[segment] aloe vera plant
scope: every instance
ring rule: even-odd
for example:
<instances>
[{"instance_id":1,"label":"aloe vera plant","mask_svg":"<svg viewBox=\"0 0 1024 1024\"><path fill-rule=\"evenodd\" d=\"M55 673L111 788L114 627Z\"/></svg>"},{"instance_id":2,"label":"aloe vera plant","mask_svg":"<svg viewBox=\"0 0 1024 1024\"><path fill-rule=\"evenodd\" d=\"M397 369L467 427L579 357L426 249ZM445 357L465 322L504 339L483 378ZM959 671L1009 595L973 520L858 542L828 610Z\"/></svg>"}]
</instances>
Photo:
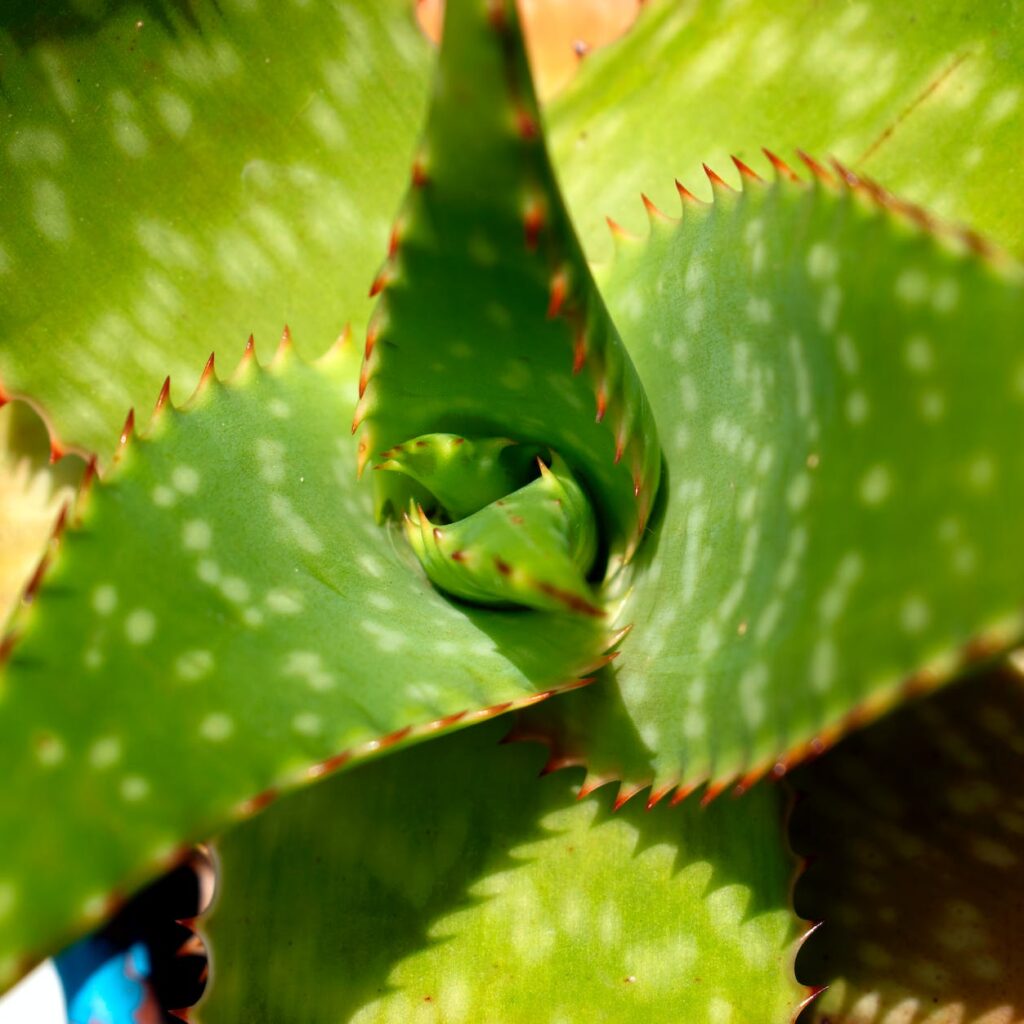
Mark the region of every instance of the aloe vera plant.
<instances>
[{"instance_id":1,"label":"aloe vera plant","mask_svg":"<svg viewBox=\"0 0 1024 1024\"><path fill-rule=\"evenodd\" d=\"M1008 1024L1024 1015L1016 945L1023 808L1015 791L1024 691L1008 654L1021 641L1024 359L1020 167L1021 13L996 3L926 6L650 2L623 40L587 57L567 92L539 107L513 0L450 0L437 59L404 0L278 5L226 0L0 14L0 101L5 117L0 236L4 340L0 350L0 598L11 611L0 662L0 989L58 951L72 1020L157 1020L158 1003L198 1021L648 1021ZM147 982L155 932L195 955L194 906L125 902L209 841L217 864L217 897L196 924L212 966L203 1000L188 1012ZM594 222L611 213L612 251Z\"/></svg>"}]
</instances>

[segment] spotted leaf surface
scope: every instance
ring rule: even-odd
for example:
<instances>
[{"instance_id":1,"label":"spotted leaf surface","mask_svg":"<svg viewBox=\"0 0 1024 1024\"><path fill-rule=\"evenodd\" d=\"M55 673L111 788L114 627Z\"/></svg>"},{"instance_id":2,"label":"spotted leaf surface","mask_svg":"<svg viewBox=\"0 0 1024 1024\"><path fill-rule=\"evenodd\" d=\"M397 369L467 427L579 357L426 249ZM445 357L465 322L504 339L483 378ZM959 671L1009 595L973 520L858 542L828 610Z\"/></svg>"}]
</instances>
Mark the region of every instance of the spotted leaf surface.
<instances>
[{"instance_id":1,"label":"spotted leaf surface","mask_svg":"<svg viewBox=\"0 0 1024 1024\"><path fill-rule=\"evenodd\" d=\"M622 245L605 281L605 295L637 363L661 429L668 473L665 508L623 600L619 623L635 627L612 683L555 710L564 756L581 755L596 774L665 787L754 776L831 742L840 731L876 715L907 691L930 688L954 676L970 659L1002 650L1021 638L1024 555L1016 510L1024 494L1024 336L1024 288L1019 271L953 247L856 185L782 179L771 185L749 179L741 195L720 187L713 206L685 201L681 223L653 217L649 240Z\"/></svg>"},{"instance_id":2,"label":"spotted leaf surface","mask_svg":"<svg viewBox=\"0 0 1024 1024\"><path fill-rule=\"evenodd\" d=\"M809 984L830 986L806 1013L807 1024L872 1024L883 1021L905 1024L989 1024L1024 1018L1024 956L1019 939L1024 920L1019 866L1024 854L1024 805L1019 784L1024 761L1024 682L1018 671L1004 670L969 681L901 712L840 744L835 751L795 773L793 784L799 796L791 827L794 845L811 860L795 891L800 912L823 922L801 952L797 970Z\"/></svg>"},{"instance_id":3,"label":"spotted leaf surface","mask_svg":"<svg viewBox=\"0 0 1024 1024\"><path fill-rule=\"evenodd\" d=\"M141 0L97 4L41 4L12 0L0 15L0 115L5 129L0 154L0 388L41 400L62 440L107 455L127 407L150 402L166 373L189 382L215 339L241 343L250 332L269 342L288 321L313 354L326 350L350 317L359 326L368 314L367 290L387 241L389 222L424 110L430 53L407 0L338 0L308 5L260 0Z\"/></svg>"},{"instance_id":4,"label":"spotted leaf surface","mask_svg":"<svg viewBox=\"0 0 1024 1024\"><path fill-rule=\"evenodd\" d=\"M367 333L359 403L352 429L359 429L363 459L424 433L439 431L482 437L501 436L546 445L559 452L591 493L616 565L634 551L656 492L660 467L656 428L635 371L593 283L561 201L547 156L513 3L450 5L427 129L412 172L412 186L393 230L390 254L373 286L382 296Z\"/></svg>"},{"instance_id":5,"label":"spotted leaf surface","mask_svg":"<svg viewBox=\"0 0 1024 1024\"><path fill-rule=\"evenodd\" d=\"M855 169L945 217L967 223L1019 254L1024 254L1024 202L1019 169L1024 159L1024 52L1020 46L1024 15L1019 5L993 0L957 0L939 5L923 0L899 4L876 0L824 5L812 0L770 5L753 0L652 0L622 40L586 57L578 77L549 110L552 152L573 215L588 252L606 252L605 214L639 231L644 219L634 200L642 189L665 208L673 200L672 177L696 182L703 159L723 168L733 153L767 172L760 145L833 154Z\"/></svg>"},{"instance_id":6,"label":"spotted leaf surface","mask_svg":"<svg viewBox=\"0 0 1024 1024\"><path fill-rule=\"evenodd\" d=\"M540 614L509 615L454 606L429 585L403 541L374 524L369 493L355 484L355 445L337 426L351 417L357 357L343 347L315 367L300 362L285 345L270 370L260 369L250 354L226 385L207 373L187 412L164 405L145 440L128 436L115 471L82 496L31 604L14 621L0 681L0 770L8 782L0 810L0 982L5 983L56 942L104 916L124 892L175 859L182 843L206 836L267 803L278 789L319 777L353 759L533 700L550 687L573 684L608 644L604 630L591 620L555 621Z\"/></svg>"},{"instance_id":7,"label":"spotted leaf surface","mask_svg":"<svg viewBox=\"0 0 1024 1024\"><path fill-rule=\"evenodd\" d=\"M495 722L383 760L283 802L220 840L221 896L204 928L214 964L210 988L195 1017L204 1024L245 1020L260 1024L316 1021L349 1022L534 1022L539 1018L575 1024L695 1020L776 1022L790 1019L804 994L793 979L792 957L800 927L788 909L789 857L780 844L777 789L761 787L742 804L724 803L705 812L694 803L647 813L638 806L613 814L603 795L577 802L574 771L537 778L543 752L528 744L494 747L503 729Z\"/></svg>"}]
</instances>

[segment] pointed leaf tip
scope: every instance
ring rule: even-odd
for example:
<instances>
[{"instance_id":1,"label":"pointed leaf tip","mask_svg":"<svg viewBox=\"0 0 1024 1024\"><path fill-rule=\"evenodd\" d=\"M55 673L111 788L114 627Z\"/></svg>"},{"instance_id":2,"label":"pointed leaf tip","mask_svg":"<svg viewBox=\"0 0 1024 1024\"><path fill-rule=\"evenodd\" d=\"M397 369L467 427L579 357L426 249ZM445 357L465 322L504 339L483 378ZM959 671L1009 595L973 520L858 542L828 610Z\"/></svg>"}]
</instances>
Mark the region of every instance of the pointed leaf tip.
<instances>
[{"instance_id":1,"label":"pointed leaf tip","mask_svg":"<svg viewBox=\"0 0 1024 1024\"><path fill-rule=\"evenodd\" d=\"M670 223L674 220L659 209L649 197L645 194L641 192L641 198L648 216L652 220L659 220Z\"/></svg>"},{"instance_id":2,"label":"pointed leaf tip","mask_svg":"<svg viewBox=\"0 0 1024 1024\"><path fill-rule=\"evenodd\" d=\"M124 422L119 439L119 445L122 447L126 446L134 432L135 420L134 408L128 410L129 411Z\"/></svg>"},{"instance_id":3,"label":"pointed leaf tip","mask_svg":"<svg viewBox=\"0 0 1024 1024\"><path fill-rule=\"evenodd\" d=\"M763 180L759 174L749 167L746 163L736 156L732 154L731 158L735 166L739 172L742 178L748 180L756 182L762 182Z\"/></svg>"},{"instance_id":4,"label":"pointed leaf tip","mask_svg":"<svg viewBox=\"0 0 1024 1024\"><path fill-rule=\"evenodd\" d=\"M817 160L801 149L797 149L797 154L800 159L807 167L813 176L824 184L834 186L836 181L832 174Z\"/></svg>"},{"instance_id":5,"label":"pointed leaf tip","mask_svg":"<svg viewBox=\"0 0 1024 1024\"><path fill-rule=\"evenodd\" d=\"M779 178L792 182L797 182L800 180L798 176L788 164L773 152L765 148L762 151L772 166Z\"/></svg>"},{"instance_id":6,"label":"pointed leaf tip","mask_svg":"<svg viewBox=\"0 0 1024 1024\"><path fill-rule=\"evenodd\" d=\"M157 398L153 412L154 417L158 416L164 409L169 399L170 391L170 376L168 375L165 379Z\"/></svg>"},{"instance_id":7,"label":"pointed leaf tip","mask_svg":"<svg viewBox=\"0 0 1024 1024\"><path fill-rule=\"evenodd\" d=\"M675 185L678 194L684 205L690 204L701 205L701 201L676 178Z\"/></svg>"},{"instance_id":8,"label":"pointed leaf tip","mask_svg":"<svg viewBox=\"0 0 1024 1024\"><path fill-rule=\"evenodd\" d=\"M707 177L712 186L713 190L722 189L729 191L735 191L707 164L705 163L701 165Z\"/></svg>"}]
</instances>

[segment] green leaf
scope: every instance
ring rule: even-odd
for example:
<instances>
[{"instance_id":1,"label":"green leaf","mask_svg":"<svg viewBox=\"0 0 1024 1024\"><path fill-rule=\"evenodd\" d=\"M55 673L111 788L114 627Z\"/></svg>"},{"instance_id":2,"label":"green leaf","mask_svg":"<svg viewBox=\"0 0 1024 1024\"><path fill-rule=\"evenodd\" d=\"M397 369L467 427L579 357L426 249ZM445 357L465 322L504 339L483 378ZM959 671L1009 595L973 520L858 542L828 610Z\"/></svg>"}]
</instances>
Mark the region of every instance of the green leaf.
<instances>
[{"instance_id":1,"label":"green leaf","mask_svg":"<svg viewBox=\"0 0 1024 1024\"><path fill-rule=\"evenodd\" d=\"M605 251L604 216L609 214L628 226L639 227L642 221L636 198L643 189L662 207L672 201L672 179L697 180L703 160L722 167L733 153L766 171L759 146L787 152L798 148L832 155L944 217L967 223L1024 256L1024 193L1018 181L1023 152L1020 114L1024 93L1024 8L997 0L956 0L938 5L925 0L894 4L879 0L834 4L806 0L770 5L751 0L650 0L623 40L587 57L576 79L549 110L552 154L587 252Z\"/></svg>"},{"instance_id":2,"label":"green leaf","mask_svg":"<svg viewBox=\"0 0 1024 1024\"><path fill-rule=\"evenodd\" d=\"M0 14L0 119L4 125L0 170L0 376L8 392L27 393L44 405L64 441L106 454L128 407L149 401L166 374L188 382L212 346L240 345L250 332L268 342L287 321L315 354L329 347L349 319L359 328L370 311L366 293L388 238L389 220L404 181L425 104L429 50L406 0L338 0L304 5L242 0L36 4Z\"/></svg>"},{"instance_id":3,"label":"green leaf","mask_svg":"<svg viewBox=\"0 0 1024 1024\"><path fill-rule=\"evenodd\" d=\"M795 888L799 913L824 922L801 950L797 970L810 984L830 986L809 1011L808 1023L859 1024L884 1020L924 1020L982 1024L1019 1019L1024 1005L1020 937L1022 922L1020 867L1024 818L1019 782L1024 765L1024 683L1019 672L1003 668L914 705L840 744L834 751L794 773L793 785L800 796L790 829L794 844L811 862Z\"/></svg>"},{"instance_id":4,"label":"green leaf","mask_svg":"<svg viewBox=\"0 0 1024 1024\"><path fill-rule=\"evenodd\" d=\"M139 884L176 857L182 846L258 809L276 793L362 757L538 699L543 691L576 681L609 644L608 633L592 620L560 620L532 612L513 615L454 606L434 590L399 537L373 523L370 494L355 485L355 446L343 428L352 415L357 354L342 346L317 366L303 364L285 345L270 368L262 370L250 353L229 383L207 372L187 412L164 403L148 439L129 438L110 477L85 493L31 604L14 622L16 643L2 647L9 660L0 677L0 772L8 782L0 809L0 925L0 984L9 982L34 959L107 912L113 891Z\"/></svg>"},{"instance_id":5,"label":"green leaf","mask_svg":"<svg viewBox=\"0 0 1024 1024\"><path fill-rule=\"evenodd\" d=\"M409 195L394 228L391 251L374 285L382 296L367 333L359 403L353 429L362 424L362 458L424 433L447 432L478 437L507 436L557 450L590 491L613 557L612 570L636 548L657 487L660 469L656 429L638 379L591 278L558 193L540 132L539 119L512 0L495 4L450 4L433 100Z\"/></svg>"},{"instance_id":6,"label":"green leaf","mask_svg":"<svg viewBox=\"0 0 1024 1024\"><path fill-rule=\"evenodd\" d=\"M210 990L195 1016L204 1023L443 1021L561 1022L778 1021L790 1019L803 995L791 972L798 924L788 911L789 858L779 839L778 790L761 787L741 803L724 802L703 812L695 803L645 813L638 805L613 814L603 796L577 802L572 772L536 778L542 752L526 744L495 748L502 726L496 722L365 767L289 799L224 837L218 844L221 891L210 921L203 922L213 966Z\"/></svg>"},{"instance_id":7,"label":"green leaf","mask_svg":"<svg viewBox=\"0 0 1024 1024\"><path fill-rule=\"evenodd\" d=\"M541 453L537 446L519 445L506 438L471 440L453 434L428 434L395 446L384 453L373 469L401 473L425 488L449 519L457 520L472 514L524 485L536 473L536 459ZM398 502L397 512L404 511L404 503Z\"/></svg>"},{"instance_id":8,"label":"green leaf","mask_svg":"<svg viewBox=\"0 0 1024 1024\"><path fill-rule=\"evenodd\" d=\"M1021 536L1018 511L1024 500L1024 369L1024 290L1020 270L956 248L916 225L921 212L905 210L856 183L797 183L784 177L771 186L748 178L741 195L721 188L709 207L686 200L679 224L654 216L647 242L623 242L603 284L606 298L635 359L659 424L667 465L665 509L644 549L617 621L634 629L612 682L553 709L559 757L582 757L597 778L618 777L663 789L710 779L717 787L743 774L753 777L832 742L840 731L880 713L906 691L932 688L956 675L972 658L1004 649L1021 639Z\"/></svg>"},{"instance_id":9,"label":"green leaf","mask_svg":"<svg viewBox=\"0 0 1024 1024\"><path fill-rule=\"evenodd\" d=\"M405 535L429 578L442 590L466 600L494 606L517 605L557 612L604 616L587 576L593 565L597 548L597 526L588 500L560 457L553 455L550 469L540 461L541 474L527 485L466 518L447 526L433 526L420 507L405 518Z\"/></svg>"}]
</instances>

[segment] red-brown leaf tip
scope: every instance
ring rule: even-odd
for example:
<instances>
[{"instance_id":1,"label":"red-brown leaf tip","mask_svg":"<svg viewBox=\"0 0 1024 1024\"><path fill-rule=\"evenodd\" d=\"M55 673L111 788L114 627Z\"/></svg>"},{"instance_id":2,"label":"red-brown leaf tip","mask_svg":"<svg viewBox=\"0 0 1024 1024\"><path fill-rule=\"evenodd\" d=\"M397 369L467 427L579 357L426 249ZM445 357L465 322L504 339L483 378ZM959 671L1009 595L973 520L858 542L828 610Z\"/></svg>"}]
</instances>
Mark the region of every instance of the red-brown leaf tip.
<instances>
[{"instance_id":1,"label":"red-brown leaf tip","mask_svg":"<svg viewBox=\"0 0 1024 1024\"><path fill-rule=\"evenodd\" d=\"M823 183L830 185L835 185L835 180L832 174L818 161L802 150L798 149L796 154L807 167L813 176Z\"/></svg>"},{"instance_id":2,"label":"red-brown leaf tip","mask_svg":"<svg viewBox=\"0 0 1024 1024\"><path fill-rule=\"evenodd\" d=\"M649 197L645 194L641 192L641 198L649 218L654 219L658 219L667 222L671 222L671 218L659 209Z\"/></svg>"},{"instance_id":3,"label":"red-brown leaf tip","mask_svg":"<svg viewBox=\"0 0 1024 1024\"><path fill-rule=\"evenodd\" d=\"M169 399L170 389L170 376L167 376L158 395L154 408L153 415L156 416L160 414L165 407Z\"/></svg>"},{"instance_id":4,"label":"red-brown leaf tip","mask_svg":"<svg viewBox=\"0 0 1024 1024\"><path fill-rule=\"evenodd\" d=\"M732 191L731 187L711 168L705 162L702 167L713 189L724 189Z\"/></svg>"},{"instance_id":5,"label":"red-brown leaf tip","mask_svg":"<svg viewBox=\"0 0 1024 1024\"><path fill-rule=\"evenodd\" d=\"M549 319L556 317L561 310L567 293L567 276L565 272L560 270L552 276L550 284L550 295L547 315Z\"/></svg>"},{"instance_id":6,"label":"red-brown leaf tip","mask_svg":"<svg viewBox=\"0 0 1024 1024\"><path fill-rule=\"evenodd\" d=\"M700 204L700 200L691 192L676 178L675 184L678 195L684 204Z\"/></svg>"},{"instance_id":7,"label":"red-brown leaf tip","mask_svg":"<svg viewBox=\"0 0 1024 1024\"><path fill-rule=\"evenodd\" d=\"M134 410L132 407L129 411L124 422L120 436L119 443L122 447L126 445L134 432L134 425L135 421L134 414Z\"/></svg>"},{"instance_id":8,"label":"red-brown leaf tip","mask_svg":"<svg viewBox=\"0 0 1024 1024\"><path fill-rule=\"evenodd\" d=\"M797 182L800 180L798 176L788 164L774 153L766 148L762 151L776 172L779 177L792 182Z\"/></svg>"},{"instance_id":9,"label":"red-brown leaf tip","mask_svg":"<svg viewBox=\"0 0 1024 1024\"><path fill-rule=\"evenodd\" d=\"M730 157L743 179L759 182L763 180L758 174L739 158L734 155Z\"/></svg>"},{"instance_id":10,"label":"red-brown leaf tip","mask_svg":"<svg viewBox=\"0 0 1024 1024\"><path fill-rule=\"evenodd\" d=\"M208 385L215 375L215 353L212 351L205 365L199 380L199 389Z\"/></svg>"}]
</instances>

